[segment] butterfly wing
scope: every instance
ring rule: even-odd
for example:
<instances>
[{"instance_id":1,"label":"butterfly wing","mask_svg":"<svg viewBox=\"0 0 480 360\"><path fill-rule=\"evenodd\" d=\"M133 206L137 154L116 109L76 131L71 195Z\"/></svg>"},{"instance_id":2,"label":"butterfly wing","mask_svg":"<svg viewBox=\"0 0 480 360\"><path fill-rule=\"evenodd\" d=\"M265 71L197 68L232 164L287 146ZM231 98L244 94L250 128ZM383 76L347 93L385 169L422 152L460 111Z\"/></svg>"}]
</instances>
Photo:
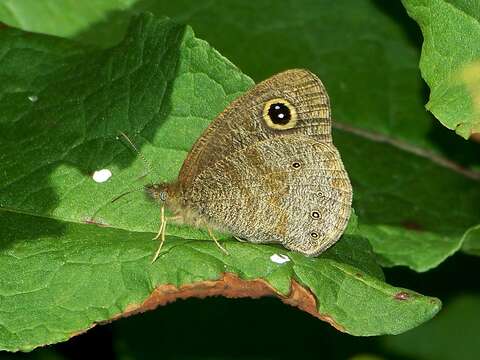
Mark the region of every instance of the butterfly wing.
<instances>
[{"instance_id":1,"label":"butterfly wing","mask_svg":"<svg viewBox=\"0 0 480 360\"><path fill-rule=\"evenodd\" d=\"M260 141L281 136L293 134L303 134L322 142L331 143L331 119L329 99L325 89L319 78L307 70L295 69L282 72L260 83L233 102L211 123L194 145L183 165L179 175L178 182L184 188L189 188L200 171L211 166L231 152L242 150ZM294 115L286 125L276 125L268 121L268 111L266 105L276 99L282 99L290 104Z\"/></svg>"},{"instance_id":2,"label":"butterfly wing","mask_svg":"<svg viewBox=\"0 0 480 360\"><path fill-rule=\"evenodd\" d=\"M350 213L352 193L349 180L337 150L331 143L323 143L305 135L292 134L260 141L246 148L230 154L204 170L196 177L190 190L185 195L188 203L211 223L251 242L259 243L276 242L283 244L286 248L300 252L310 256L316 256L334 243L342 234L347 224Z\"/></svg>"}]
</instances>

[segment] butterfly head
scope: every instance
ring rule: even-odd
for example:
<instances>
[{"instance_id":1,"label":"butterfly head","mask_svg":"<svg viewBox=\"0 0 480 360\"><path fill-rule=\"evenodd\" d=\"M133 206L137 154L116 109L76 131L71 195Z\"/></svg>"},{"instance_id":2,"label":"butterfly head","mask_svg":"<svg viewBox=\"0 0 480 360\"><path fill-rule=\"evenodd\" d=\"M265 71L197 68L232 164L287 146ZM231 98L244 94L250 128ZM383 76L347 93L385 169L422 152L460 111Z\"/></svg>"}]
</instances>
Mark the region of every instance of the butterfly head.
<instances>
[{"instance_id":1,"label":"butterfly head","mask_svg":"<svg viewBox=\"0 0 480 360\"><path fill-rule=\"evenodd\" d=\"M162 203L166 202L168 197L168 184L164 183L160 183L162 184L153 184L147 185L146 184L145 189L149 196L153 198L155 200Z\"/></svg>"}]
</instances>

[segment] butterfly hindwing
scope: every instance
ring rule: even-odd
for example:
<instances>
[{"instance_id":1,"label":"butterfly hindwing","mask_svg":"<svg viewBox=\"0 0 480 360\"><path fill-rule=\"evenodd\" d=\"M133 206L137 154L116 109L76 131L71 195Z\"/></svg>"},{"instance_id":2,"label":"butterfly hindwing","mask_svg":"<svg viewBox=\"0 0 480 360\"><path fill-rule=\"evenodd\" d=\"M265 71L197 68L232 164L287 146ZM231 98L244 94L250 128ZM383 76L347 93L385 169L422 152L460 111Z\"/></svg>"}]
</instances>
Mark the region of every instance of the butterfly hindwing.
<instances>
[{"instance_id":1,"label":"butterfly hindwing","mask_svg":"<svg viewBox=\"0 0 480 360\"><path fill-rule=\"evenodd\" d=\"M351 198L351 189L349 180L337 150L332 144L319 142L305 135L292 134L258 142L242 150L232 153L209 168L204 169L196 178L190 192L186 194L188 201L199 213L208 218L211 223L251 242L279 242L289 249L313 256L317 255L335 242L344 231L350 214Z\"/></svg>"}]
</instances>

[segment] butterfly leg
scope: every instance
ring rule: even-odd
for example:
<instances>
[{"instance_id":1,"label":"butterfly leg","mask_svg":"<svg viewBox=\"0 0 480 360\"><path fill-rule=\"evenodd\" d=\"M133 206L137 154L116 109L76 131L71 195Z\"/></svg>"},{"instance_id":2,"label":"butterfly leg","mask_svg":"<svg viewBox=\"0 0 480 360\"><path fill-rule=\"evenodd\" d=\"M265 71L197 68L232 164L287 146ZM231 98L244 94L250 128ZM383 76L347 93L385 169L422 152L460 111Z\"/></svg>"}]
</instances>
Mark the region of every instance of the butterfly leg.
<instances>
[{"instance_id":1,"label":"butterfly leg","mask_svg":"<svg viewBox=\"0 0 480 360\"><path fill-rule=\"evenodd\" d=\"M222 251L223 252L227 255L229 255L228 251L222 246L213 234L210 228L208 227L207 229L210 237L212 238L215 243Z\"/></svg>"},{"instance_id":2,"label":"butterfly leg","mask_svg":"<svg viewBox=\"0 0 480 360\"><path fill-rule=\"evenodd\" d=\"M162 205L161 209L160 222L160 226L159 230L157 234L153 239L154 240L156 240L160 238L162 233L162 230L164 226L165 220L166 220L164 214L164 208Z\"/></svg>"},{"instance_id":3,"label":"butterfly leg","mask_svg":"<svg viewBox=\"0 0 480 360\"><path fill-rule=\"evenodd\" d=\"M165 241L165 233L167 221L164 214L164 208L162 205L161 212L161 221L160 228L157 234L154 239L155 240L161 238L159 247L158 248L153 258L151 263L155 262L159 255L162 247Z\"/></svg>"},{"instance_id":4,"label":"butterfly leg","mask_svg":"<svg viewBox=\"0 0 480 360\"><path fill-rule=\"evenodd\" d=\"M247 242L247 241L234 235L233 236L234 238L240 242Z\"/></svg>"}]
</instances>

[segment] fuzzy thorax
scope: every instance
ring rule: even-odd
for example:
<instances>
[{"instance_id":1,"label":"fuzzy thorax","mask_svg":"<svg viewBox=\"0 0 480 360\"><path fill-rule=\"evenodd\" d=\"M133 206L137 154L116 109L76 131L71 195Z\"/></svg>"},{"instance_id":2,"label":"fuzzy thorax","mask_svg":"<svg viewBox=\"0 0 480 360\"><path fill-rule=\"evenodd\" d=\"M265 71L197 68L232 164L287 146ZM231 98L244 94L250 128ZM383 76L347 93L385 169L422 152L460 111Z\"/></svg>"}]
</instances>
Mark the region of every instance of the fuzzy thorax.
<instances>
[{"instance_id":1,"label":"fuzzy thorax","mask_svg":"<svg viewBox=\"0 0 480 360\"><path fill-rule=\"evenodd\" d=\"M188 206L188 202L183 195L180 186L176 183L159 183L145 186L145 190L149 196L173 213L175 219L175 223L185 224L200 228L207 227L218 229L218 227L211 223L203 216Z\"/></svg>"}]
</instances>

